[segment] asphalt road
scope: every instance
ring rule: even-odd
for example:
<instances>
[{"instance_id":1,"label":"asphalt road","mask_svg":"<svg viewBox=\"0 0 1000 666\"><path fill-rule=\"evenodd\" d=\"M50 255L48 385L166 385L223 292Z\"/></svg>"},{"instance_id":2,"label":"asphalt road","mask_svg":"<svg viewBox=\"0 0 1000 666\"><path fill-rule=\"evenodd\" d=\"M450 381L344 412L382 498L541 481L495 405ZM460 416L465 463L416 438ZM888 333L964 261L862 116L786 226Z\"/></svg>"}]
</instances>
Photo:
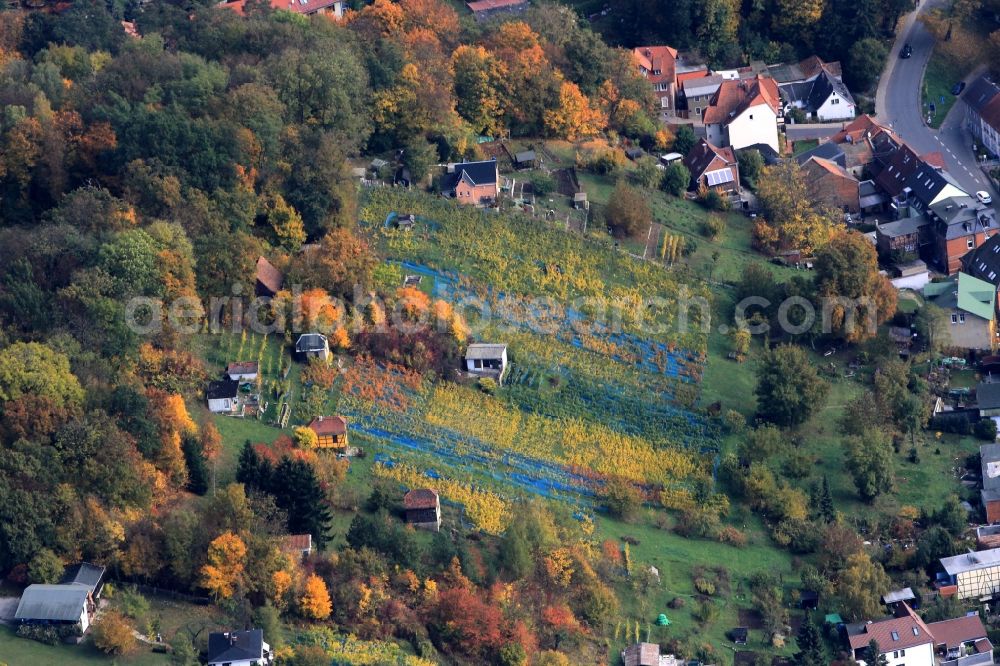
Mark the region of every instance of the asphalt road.
<instances>
[{"instance_id":1,"label":"asphalt road","mask_svg":"<svg viewBox=\"0 0 1000 666\"><path fill-rule=\"evenodd\" d=\"M925 0L917 11L908 15L889 55L889 61L880 81L876 98L876 114L881 121L888 123L912 148L921 153L940 151L944 157L946 169L961 186L970 193L990 189L976 162L972 149L973 137L962 128L966 105L960 100L955 103L939 130L935 130L926 125L920 92L924 70L930 57L935 39L915 17L932 3ZM909 43L913 50L912 56L906 60L898 57L904 43Z\"/></svg>"}]
</instances>

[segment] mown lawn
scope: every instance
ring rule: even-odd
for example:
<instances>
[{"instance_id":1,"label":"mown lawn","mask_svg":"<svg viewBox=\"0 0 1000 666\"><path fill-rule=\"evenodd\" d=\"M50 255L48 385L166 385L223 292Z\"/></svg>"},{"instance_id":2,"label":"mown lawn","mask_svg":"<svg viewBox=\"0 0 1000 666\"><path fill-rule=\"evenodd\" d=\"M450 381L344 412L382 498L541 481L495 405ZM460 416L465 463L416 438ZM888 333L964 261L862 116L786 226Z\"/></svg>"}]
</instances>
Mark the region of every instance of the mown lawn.
<instances>
[{"instance_id":1,"label":"mown lawn","mask_svg":"<svg viewBox=\"0 0 1000 666\"><path fill-rule=\"evenodd\" d=\"M939 49L935 47L925 71L922 89L923 93L923 111L925 115L929 113L930 104L935 104L935 110L931 117L930 127L938 128L958 98L950 93L953 85L964 76L964 72L957 71L955 67L947 56Z\"/></svg>"},{"instance_id":2,"label":"mown lawn","mask_svg":"<svg viewBox=\"0 0 1000 666\"><path fill-rule=\"evenodd\" d=\"M18 637L10 627L0 626L0 662L10 666L94 666L114 663L123 666L158 666L170 663L167 655L152 653L148 647L142 645L134 655L112 658L98 651L89 640L79 645L63 645L51 646Z\"/></svg>"}]
</instances>

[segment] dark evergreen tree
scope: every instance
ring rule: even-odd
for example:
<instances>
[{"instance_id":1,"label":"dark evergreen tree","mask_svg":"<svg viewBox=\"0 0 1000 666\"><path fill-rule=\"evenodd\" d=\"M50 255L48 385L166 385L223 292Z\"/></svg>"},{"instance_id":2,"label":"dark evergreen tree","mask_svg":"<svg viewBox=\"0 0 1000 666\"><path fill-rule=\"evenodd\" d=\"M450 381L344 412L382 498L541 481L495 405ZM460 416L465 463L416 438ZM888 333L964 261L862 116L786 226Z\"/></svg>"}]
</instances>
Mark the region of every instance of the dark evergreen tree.
<instances>
[{"instance_id":1,"label":"dark evergreen tree","mask_svg":"<svg viewBox=\"0 0 1000 666\"><path fill-rule=\"evenodd\" d=\"M867 663L873 666L888 666L888 661L886 656L882 653L877 641L873 639L873 640L869 642L867 649L868 655Z\"/></svg>"},{"instance_id":2,"label":"dark evergreen tree","mask_svg":"<svg viewBox=\"0 0 1000 666\"><path fill-rule=\"evenodd\" d=\"M195 437L187 436L182 443L182 449L188 471L188 480L187 489L196 494L203 495L208 490L209 474L207 461L204 455L200 441Z\"/></svg>"},{"instance_id":3,"label":"dark evergreen tree","mask_svg":"<svg viewBox=\"0 0 1000 666\"><path fill-rule=\"evenodd\" d=\"M247 439L241 452L238 462L236 477L237 481L243 484L247 489L268 492L271 486L272 468L270 462L260 457L251 442Z\"/></svg>"},{"instance_id":4,"label":"dark evergreen tree","mask_svg":"<svg viewBox=\"0 0 1000 666\"><path fill-rule=\"evenodd\" d=\"M286 456L278 463L270 477L270 483L264 489L274 495L277 506L288 513L288 528L291 534L311 534L318 547L322 548L328 540L327 533L331 519L325 493L312 465L300 460L293 460Z\"/></svg>"},{"instance_id":5,"label":"dark evergreen tree","mask_svg":"<svg viewBox=\"0 0 1000 666\"><path fill-rule=\"evenodd\" d=\"M807 611L804 619L796 638L799 651L796 655L795 663L801 666L824 666L828 663L819 631L812 617L811 613Z\"/></svg>"},{"instance_id":6,"label":"dark evergreen tree","mask_svg":"<svg viewBox=\"0 0 1000 666\"><path fill-rule=\"evenodd\" d=\"M823 478L818 500L819 514L824 521L829 524L836 520L836 514L828 479L825 475Z\"/></svg>"},{"instance_id":7,"label":"dark evergreen tree","mask_svg":"<svg viewBox=\"0 0 1000 666\"><path fill-rule=\"evenodd\" d=\"M529 576L533 568L533 563L530 546L523 528L516 523L508 528L501 538L498 551L498 562L500 567L514 579L523 579Z\"/></svg>"}]
</instances>

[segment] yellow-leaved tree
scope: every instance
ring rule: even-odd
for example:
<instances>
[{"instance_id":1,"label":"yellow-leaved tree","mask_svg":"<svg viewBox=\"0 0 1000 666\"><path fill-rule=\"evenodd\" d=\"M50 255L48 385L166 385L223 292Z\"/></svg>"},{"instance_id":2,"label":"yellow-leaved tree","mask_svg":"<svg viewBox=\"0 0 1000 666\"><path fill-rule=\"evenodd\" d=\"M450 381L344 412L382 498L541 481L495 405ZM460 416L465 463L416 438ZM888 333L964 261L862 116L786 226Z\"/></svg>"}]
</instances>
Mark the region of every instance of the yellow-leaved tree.
<instances>
[{"instance_id":1,"label":"yellow-leaved tree","mask_svg":"<svg viewBox=\"0 0 1000 666\"><path fill-rule=\"evenodd\" d=\"M608 120L606 115L599 109L594 107L576 84L564 81L560 86L558 107L544 112L545 129L554 136L573 141L581 138L597 135L607 124Z\"/></svg>"},{"instance_id":2,"label":"yellow-leaved tree","mask_svg":"<svg viewBox=\"0 0 1000 666\"><path fill-rule=\"evenodd\" d=\"M242 583L245 566L247 547L239 536L231 532L226 532L214 539L210 544L208 550L208 560L201 570L201 585L208 590L217 598L229 598Z\"/></svg>"},{"instance_id":3,"label":"yellow-leaved tree","mask_svg":"<svg viewBox=\"0 0 1000 666\"><path fill-rule=\"evenodd\" d=\"M311 574L307 579L304 587L304 591L299 603L300 611L305 617L317 620L327 619L332 611L332 604L326 584L318 575Z\"/></svg>"}]
</instances>

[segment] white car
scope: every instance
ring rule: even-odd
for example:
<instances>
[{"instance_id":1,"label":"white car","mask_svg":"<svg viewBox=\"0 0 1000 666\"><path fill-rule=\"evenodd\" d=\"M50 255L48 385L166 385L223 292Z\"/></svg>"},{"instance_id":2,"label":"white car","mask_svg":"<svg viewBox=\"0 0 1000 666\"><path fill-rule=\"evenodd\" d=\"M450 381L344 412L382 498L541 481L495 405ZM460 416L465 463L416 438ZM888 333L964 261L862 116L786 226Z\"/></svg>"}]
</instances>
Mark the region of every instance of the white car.
<instances>
[{"instance_id":1,"label":"white car","mask_svg":"<svg viewBox=\"0 0 1000 666\"><path fill-rule=\"evenodd\" d=\"M977 191L976 196L977 200L984 205L988 205L992 203L992 197L988 192L984 191Z\"/></svg>"}]
</instances>

